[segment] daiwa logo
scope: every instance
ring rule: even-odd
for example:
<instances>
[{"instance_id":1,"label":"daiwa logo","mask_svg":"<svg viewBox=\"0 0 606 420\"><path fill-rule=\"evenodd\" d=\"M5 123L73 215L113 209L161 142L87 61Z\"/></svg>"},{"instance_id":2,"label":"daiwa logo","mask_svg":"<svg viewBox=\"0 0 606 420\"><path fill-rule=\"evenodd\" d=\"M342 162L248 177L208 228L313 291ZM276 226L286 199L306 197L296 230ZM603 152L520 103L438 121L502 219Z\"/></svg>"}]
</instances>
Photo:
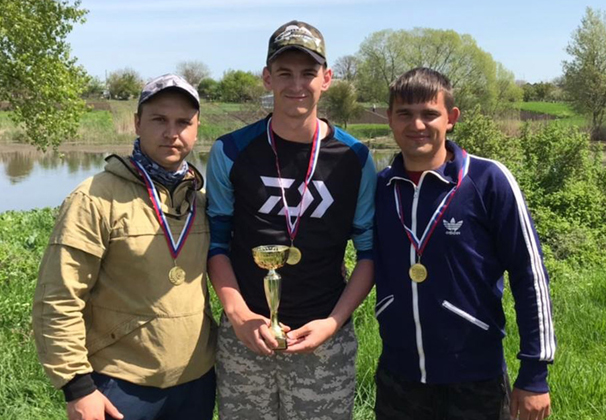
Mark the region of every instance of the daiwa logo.
<instances>
[{"instance_id":1,"label":"daiwa logo","mask_svg":"<svg viewBox=\"0 0 606 420\"><path fill-rule=\"evenodd\" d=\"M301 215L305 214L306 211L315 200L314 196L310 191L310 186L313 185L320 196L321 201L310 216L316 218L321 218L332 204L334 200L328 189L323 181L315 180L309 184L305 194L305 199L301 200L304 206L301 210ZM266 177L262 176L261 179L265 186L271 188L277 188L278 195L271 195L257 212L264 214L270 214L277 204L282 202L282 198L280 188L280 182L279 178L273 177ZM294 179L282 178L282 186L286 189L290 189L294 183ZM291 216L298 215L300 203L295 207L289 207L289 212ZM305 188L303 181L297 188L301 196ZM285 210L283 205L278 215L285 215Z\"/></svg>"},{"instance_id":2,"label":"daiwa logo","mask_svg":"<svg viewBox=\"0 0 606 420\"><path fill-rule=\"evenodd\" d=\"M443 219L443 223L447 230L446 233L448 235L460 235L459 229L460 229L463 223L463 220L456 222L453 216L450 221L444 220Z\"/></svg>"}]
</instances>

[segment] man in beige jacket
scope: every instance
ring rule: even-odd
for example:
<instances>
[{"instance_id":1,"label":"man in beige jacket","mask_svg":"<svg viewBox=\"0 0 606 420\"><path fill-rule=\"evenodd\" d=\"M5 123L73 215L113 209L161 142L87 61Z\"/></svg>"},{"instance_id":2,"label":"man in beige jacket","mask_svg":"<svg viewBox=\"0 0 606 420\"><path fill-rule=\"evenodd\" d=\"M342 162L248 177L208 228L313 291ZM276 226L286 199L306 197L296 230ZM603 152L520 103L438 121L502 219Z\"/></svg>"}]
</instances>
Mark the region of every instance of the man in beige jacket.
<instances>
[{"instance_id":1,"label":"man in beige jacket","mask_svg":"<svg viewBox=\"0 0 606 420\"><path fill-rule=\"evenodd\" d=\"M147 84L141 94L135 125L138 138L129 157L109 156L103 172L83 182L63 202L41 266L33 307L33 323L39 357L53 385L63 390L67 403L68 418L86 420L109 418L203 420L212 419L215 395L214 355L215 349L215 330L209 308L205 276L209 237L202 177L185 159L196 141L199 122L199 99L196 90L178 76L164 75Z\"/></svg>"}]
</instances>

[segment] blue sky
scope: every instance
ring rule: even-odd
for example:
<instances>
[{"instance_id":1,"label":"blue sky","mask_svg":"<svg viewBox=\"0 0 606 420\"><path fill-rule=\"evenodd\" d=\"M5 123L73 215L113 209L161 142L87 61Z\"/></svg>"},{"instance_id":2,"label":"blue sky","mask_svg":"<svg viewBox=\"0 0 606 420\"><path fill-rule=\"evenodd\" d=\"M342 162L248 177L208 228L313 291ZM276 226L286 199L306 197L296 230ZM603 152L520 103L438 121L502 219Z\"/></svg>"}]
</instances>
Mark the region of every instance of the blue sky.
<instances>
[{"instance_id":1,"label":"blue sky","mask_svg":"<svg viewBox=\"0 0 606 420\"><path fill-rule=\"evenodd\" d=\"M371 33L384 29L411 29L415 27L450 29L473 36L478 45L515 74L516 78L534 82L551 80L561 74L561 63L568 58L565 49L574 30L578 27L587 6L606 11L605 0L574 1L520 0L501 1L441 0L420 1L398 0L253 0L191 1L175 0L83 0L81 6L89 10L86 23L76 26L68 38L73 54L88 72L103 79L106 73L126 67L134 68L145 79L175 70L177 63L189 60L203 61L209 67L214 78L219 79L227 69L260 71L264 64L268 38L277 27L292 19L305 20L320 29L326 39L329 64L341 56L356 53L361 42Z\"/></svg>"}]
</instances>

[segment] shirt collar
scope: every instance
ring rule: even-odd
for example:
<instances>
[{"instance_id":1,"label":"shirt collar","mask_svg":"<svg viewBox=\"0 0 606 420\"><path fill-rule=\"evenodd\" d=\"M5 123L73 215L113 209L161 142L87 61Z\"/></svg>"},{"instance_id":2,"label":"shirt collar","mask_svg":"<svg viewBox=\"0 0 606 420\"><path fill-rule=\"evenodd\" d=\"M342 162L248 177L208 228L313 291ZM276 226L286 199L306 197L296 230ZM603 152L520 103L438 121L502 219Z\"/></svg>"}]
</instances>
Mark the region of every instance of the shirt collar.
<instances>
[{"instance_id":1,"label":"shirt collar","mask_svg":"<svg viewBox=\"0 0 606 420\"><path fill-rule=\"evenodd\" d=\"M453 159L445 163L438 168L432 170L424 171L427 175L431 174L440 180L446 183L451 183L456 185L461 168L464 162L463 150L455 143L447 139L446 144L446 149L453 154ZM387 185L389 186L393 181L400 180L405 180L411 182L404 165L404 159L402 154L400 151L394 158L391 165L388 169L387 174Z\"/></svg>"}]
</instances>

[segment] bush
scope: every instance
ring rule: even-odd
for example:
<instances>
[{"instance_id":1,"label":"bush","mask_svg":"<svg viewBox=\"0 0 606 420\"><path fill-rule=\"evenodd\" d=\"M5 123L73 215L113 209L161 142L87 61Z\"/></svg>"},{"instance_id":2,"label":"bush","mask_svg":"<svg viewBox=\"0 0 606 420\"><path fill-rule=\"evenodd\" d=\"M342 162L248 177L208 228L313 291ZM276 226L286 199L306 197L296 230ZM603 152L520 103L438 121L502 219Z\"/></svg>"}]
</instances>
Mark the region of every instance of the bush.
<instances>
[{"instance_id":1,"label":"bush","mask_svg":"<svg viewBox=\"0 0 606 420\"><path fill-rule=\"evenodd\" d=\"M127 100L138 96L143 85L143 81L137 72L134 70L126 68L126 69L119 70L110 74L107 80L107 86L111 99Z\"/></svg>"},{"instance_id":2,"label":"bush","mask_svg":"<svg viewBox=\"0 0 606 420\"><path fill-rule=\"evenodd\" d=\"M602 163L603 153L592 144L588 135L577 128L553 124L543 126L534 131L526 124L519 138L509 137L499 131L495 123L476 109L466 115L465 121L457 126L453 138L471 153L500 161L512 171L524 193L547 257L570 263L574 266L606 262L606 218L604 210L606 206L606 170Z\"/></svg>"}]
</instances>

